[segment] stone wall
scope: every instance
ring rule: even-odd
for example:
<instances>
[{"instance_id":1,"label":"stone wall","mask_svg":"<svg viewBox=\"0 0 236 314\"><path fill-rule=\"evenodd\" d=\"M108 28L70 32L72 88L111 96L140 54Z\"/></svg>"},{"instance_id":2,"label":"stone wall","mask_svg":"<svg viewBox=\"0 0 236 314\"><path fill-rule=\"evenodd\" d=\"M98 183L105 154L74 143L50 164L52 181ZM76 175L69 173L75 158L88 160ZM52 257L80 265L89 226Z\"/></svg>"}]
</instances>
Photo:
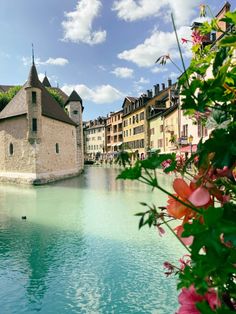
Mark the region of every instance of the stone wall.
<instances>
[{"instance_id":1,"label":"stone wall","mask_svg":"<svg viewBox=\"0 0 236 314\"><path fill-rule=\"evenodd\" d=\"M36 158L34 145L29 145L27 138L27 130L28 124L27 120L26 115L22 115L17 117L1 120L0 125L0 175L6 173L10 172L17 173L35 173L36 169L35 166L35 162ZM13 154L10 154L10 144L14 145L13 146Z\"/></svg>"},{"instance_id":2,"label":"stone wall","mask_svg":"<svg viewBox=\"0 0 236 314\"><path fill-rule=\"evenodd\" d=\"M82 171L78 167L77 161L76 136L76 128L75 126L42 116L41 132L41 137L40 141L36 140L34 142L28 140L28 120L26 114L12 119L8 119L0 121L0 182L7 182L31 184L42 184L78 175ZM10 154L9 144L13 143L13 154ZM56 150L56 144L58 144L58 153Z\"/></svg>"},{"instance_id":3,"label":"stone wall","mask_svg":"<svg viewBox=\"0 0 236 314\"><path fill-rule=\"evenodd\" d=\"M61 172L66 173L78 173L76 150L76 130L75 126L59 121L42 116L42 138L37 150L37 158L36 171L39 176L50 174Z\"/></svg>"}]
</instances>

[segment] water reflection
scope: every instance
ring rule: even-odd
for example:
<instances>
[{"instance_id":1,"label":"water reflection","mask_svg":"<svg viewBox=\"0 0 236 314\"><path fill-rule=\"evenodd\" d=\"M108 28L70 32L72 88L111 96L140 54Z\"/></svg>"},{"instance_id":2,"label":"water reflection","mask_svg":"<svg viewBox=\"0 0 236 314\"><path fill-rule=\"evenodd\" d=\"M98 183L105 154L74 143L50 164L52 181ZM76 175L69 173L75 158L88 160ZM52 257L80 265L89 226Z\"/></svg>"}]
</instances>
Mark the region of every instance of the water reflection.
<instances>
[{"instance_id":1,"label":"water reflection","mask_svg":"<svg viewBox=\"0 0 236 314\"><path fill-rule=\"evenodd\" d=\"M96 168L91 167L80 177L46 186L33 188L12 186L0 186L0 296L0 303L1 313L98 313L160 313L173 313L176 306L175 292L175 282L172 278L166 281L162 268L162 263L166 260L173 261L183 253L182 248L177 246L170 234L161 239L157 237L157 231L145 229L138 232L137 223L137 218L132 215L141 209L138 200L162 204L165 200L163 195L156 193L151 193L148 187L144 188L135 182L114 181L119 170ZM21 220L22 215L28 216L26 221Z\"/></svg>"}]
</instances>

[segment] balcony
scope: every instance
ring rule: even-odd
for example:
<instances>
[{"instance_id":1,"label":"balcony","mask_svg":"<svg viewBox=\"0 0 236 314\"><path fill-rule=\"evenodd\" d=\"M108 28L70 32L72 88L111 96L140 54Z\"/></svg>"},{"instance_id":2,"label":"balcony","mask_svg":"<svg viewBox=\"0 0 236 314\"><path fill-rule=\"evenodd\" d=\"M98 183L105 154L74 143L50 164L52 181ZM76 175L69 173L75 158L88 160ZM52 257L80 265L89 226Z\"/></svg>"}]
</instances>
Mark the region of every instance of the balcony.
<instances>
[{"instance_id":1,"label":"balcony","mask_svg":"<svg viewBox=\"0 0 236 314\"><path fill-rule=\"evenodd\" d=\"M178 143L181 145L187 145L188 143L188 137L186 136L182 136L178 139Z\"/></svg>"}]
</instances>

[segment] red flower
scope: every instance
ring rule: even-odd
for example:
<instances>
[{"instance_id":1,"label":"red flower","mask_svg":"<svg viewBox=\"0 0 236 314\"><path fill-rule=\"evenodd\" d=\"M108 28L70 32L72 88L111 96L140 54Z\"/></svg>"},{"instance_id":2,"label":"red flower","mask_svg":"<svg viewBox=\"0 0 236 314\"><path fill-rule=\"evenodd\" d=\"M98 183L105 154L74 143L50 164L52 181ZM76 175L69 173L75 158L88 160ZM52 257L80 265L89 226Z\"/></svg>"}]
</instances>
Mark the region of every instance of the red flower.
<instances>
[{"instance_id":1,"label":"red flower","mask_svg":"<svg viewBox=\"0 0 236 314\"><path fill-rule=\"evenodd\" d=\"M176 193L174 196L178 197L182 201L187 204L191 204L197 207L202 207L207 205L211 201L210 195L207 189L203 187L198 187L195 189L193 189L192 185L189 186L182 178L176 178L173 183L173 187ZM168 200L167 211L169 215L177 219L184 218L185 223L189 218L195 217L196 213L188 207L177 200L170 196L169 196Z\"/></svg>"}]
</instances>

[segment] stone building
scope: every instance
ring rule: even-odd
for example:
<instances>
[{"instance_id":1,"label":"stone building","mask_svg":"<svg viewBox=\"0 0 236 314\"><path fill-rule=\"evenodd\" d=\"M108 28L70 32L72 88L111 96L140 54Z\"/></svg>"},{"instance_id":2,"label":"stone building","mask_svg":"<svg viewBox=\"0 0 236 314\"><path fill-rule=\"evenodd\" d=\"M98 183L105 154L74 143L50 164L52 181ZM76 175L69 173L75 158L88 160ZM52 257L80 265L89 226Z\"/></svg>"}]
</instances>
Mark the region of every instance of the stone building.
<instances>
[{"instance_id":1,"label":"stone building","mask_svg":"<svg viewBox=\"0 0 236 314\"><path fill-rule=\"evenodd\" d=\"M69 114L68 116L64 110L50 94L45 87L39 80L36 68L33 61L27 82L23 85L19 91L0 113L0 181L9 182L33 184L42 184L77 175L82 171L83 167L82 122L82 100L76 92L72 92L66 103L66 107Z\"/></svg>"}]
</instances>

